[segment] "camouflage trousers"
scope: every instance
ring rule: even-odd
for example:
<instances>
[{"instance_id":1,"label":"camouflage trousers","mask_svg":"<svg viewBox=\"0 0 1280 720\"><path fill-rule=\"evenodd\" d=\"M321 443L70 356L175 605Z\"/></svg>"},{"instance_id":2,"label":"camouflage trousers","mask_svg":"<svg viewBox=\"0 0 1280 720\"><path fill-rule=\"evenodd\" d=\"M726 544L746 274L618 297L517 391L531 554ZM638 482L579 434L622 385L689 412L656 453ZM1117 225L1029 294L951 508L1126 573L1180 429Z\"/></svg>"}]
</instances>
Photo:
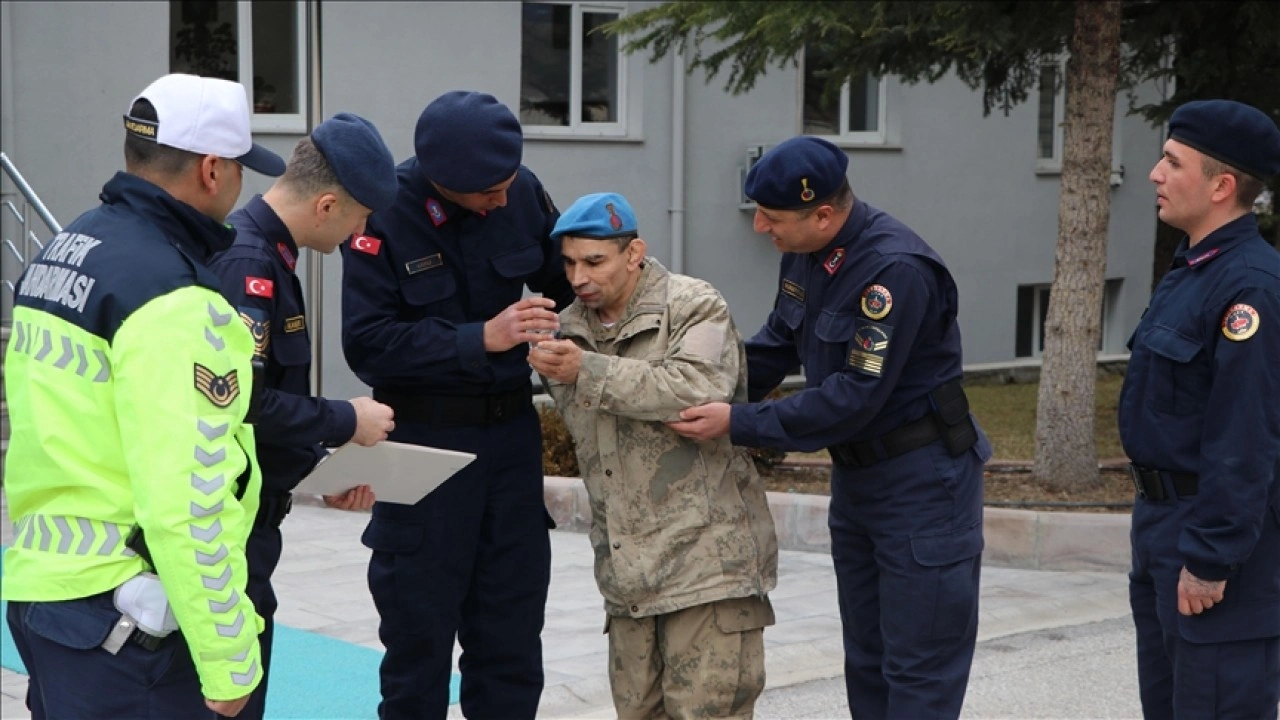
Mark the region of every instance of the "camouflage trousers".
<instances>
[{"instance_id":1,"label":"camouflage trousers","mask_svg":"<svg viewBox=\"0 0 1280 720\"><path fill-rule=\"evenodd\" d=\"M620 720L642 720L710 718L751 718L765 681L763 628L774 623L774 613L767 597L749 597L716 601L657 616L639 618L608 617L605 630L609 637L609 675L615 707Z\"/></svg>"}]
</instances>

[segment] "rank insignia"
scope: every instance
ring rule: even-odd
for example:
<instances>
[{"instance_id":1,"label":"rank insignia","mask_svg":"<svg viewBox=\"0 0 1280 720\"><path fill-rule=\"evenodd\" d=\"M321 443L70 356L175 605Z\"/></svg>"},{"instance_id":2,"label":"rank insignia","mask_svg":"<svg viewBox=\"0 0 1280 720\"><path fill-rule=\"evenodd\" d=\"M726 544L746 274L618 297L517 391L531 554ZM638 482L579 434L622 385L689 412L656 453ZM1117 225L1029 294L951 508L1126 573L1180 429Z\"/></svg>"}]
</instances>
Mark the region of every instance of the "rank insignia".
<instances>
[{"instance_id":1,"label":"rank insignia","mask_svg":"<svg viewBox=\"0 0 1280 720\"><path fill-rule=\"evenodd\" d=\"M1228 309L1222 318L1222 332L1227 339L1234 341L1241 341L1249 339L1257 332L1260 321L1260 317L1257 311L1252 306L1245 304L1235 304Z\"/></svg>"},{"instance_id":2,"label":"rank insignia","mask_svg":"<svg viewBox=\"0 0 1280 720\"><path fill-rule=\"evenodd\" d=\"M844 248L835 248L823 264L824 268L828 274L833 276L843 262L845 256L845 252Z\"/></svg>"},{"instance_id":3,"label":"rank insignia","mask_svg":"<svg viewBox=\"0 0 1280 720\"><path fill-rule=\"evenodd\" d=\"M406 271L410 276L443 265L441 253L437 253L432 255L406 262L405 267Z\"/></svg>"},{"instance_id":4,"label":"rank insignia","mask_svg":"<svg viewBox=\"0 0 1280 720\"><path fill-rule=\"evenodd\" d=\"M239 307L238 312L239 316L251 333L255 343L254 355L258 357L265 357L270 341L270 321L261 309L249 307Z\"/></svg>"},{"instance_id":5,"label":"rank insignia","mask_svg":"<svg viewBox=\"0 0 1280 720\"><path fill-rule=\"evenodd\" d=\"M284 319L284 332L288 334L306 330L305 316L301 315L289 317Z\"/></svg>"},{"instance_id":6,"label":"rank insignia","mask_svg":"<svg viewBox=\"0 0 1280 720\"><path fill-rule=\"evenodd\" d=\"M274 284L272 280L268 279L251 276L245 276L245 292L247 295L267 298L272 298Z\"/></svg>"},{"instance_id":7,"label":"rank insignia","mask_svg":"<svg viewBox=\"0 0 1280 720\"><path fill-rule=\"evenodd\" d=\"M805 289L801 286L793 281L786 279L782 280L782 292L787 295L801 302L805 301Z\"/></svg>"},{"instance_id":8,"label":"rank insignia","mask_svg":"<svg viewBox=\"0 0 1280 720\"><path fill-rule=\"evenodd\" d=\"M447 216L439 202L434 198L430 198L426 201L425 208L434 226L438 227L447 220Z\"/></svg>"},{"instance_id":9,"label":"rank insignia","mask_svg":"<svg viewBox=\"0 0 1280 720\"><path fill-rule=\"evenodd\" d=\"M355 237L349 242L352 249L363 253L375 256L379 254L381 243L381 239L367 235L360 235Z\"/></svg>"},{"instance_id":10,"label":"rank insignia","mask_svg":"<svg viewBox=\"0 0 1280 720\"><path fill-rule=\"evenodd\" d=\"M880 320L887 316L892 308L892 297L890 291L884 286L877 284L867 286L861 296L861 310L869 319Z\"/></svg>"},{"instance_id":11,"label":"rank insignia","mask_svg":"<svg viewBox=\"0 0 1280 720\"><path fill-rule=\"evenodd\" d=\"M284 242L278 242L276 247L278 252L288 268L291 272L295 269L297 260L296 256Z\"/></svg>"},{"instance_id":12,"label":"rank insignia","mask_svg":"<svg viewBox=\"0 0 1280 720\"><path fill-rule=\"evenodd\" d=\"M856 328L847 362L850 368L879 378L882 373L884 359L887 353L892 332L892 326L866 321L860 321Z\"/></svg>"},{"instance_id":13,"label":"rank insignia","mask_svg":"<svg viewBox=\"0 0 1280 720\"><path fill-rule=\"evenodd\" d=\"M195 388L215 406L219 408L225 408L235 401L240 392L236 370L232 370L225 375L218 375L203 365L194 363L194 380Z\"/></svg>"}]
</instances>

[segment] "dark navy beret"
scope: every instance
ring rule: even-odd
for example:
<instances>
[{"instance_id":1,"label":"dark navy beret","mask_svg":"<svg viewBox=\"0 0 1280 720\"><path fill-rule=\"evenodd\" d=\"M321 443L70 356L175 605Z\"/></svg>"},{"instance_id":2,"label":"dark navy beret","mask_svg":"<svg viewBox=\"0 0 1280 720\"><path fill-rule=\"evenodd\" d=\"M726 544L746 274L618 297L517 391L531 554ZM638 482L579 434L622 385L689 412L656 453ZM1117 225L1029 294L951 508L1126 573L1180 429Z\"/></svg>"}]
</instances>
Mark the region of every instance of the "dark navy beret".
<instances>
[{"instance_id":1,"label":"dark navy beret","mask_svg":"<svg viewBox=\"0 0 1280 720\"><path fill-rule=\"evenodd\" d=\"M844 151L828 141L809 136L799 136L787 140L773 147L758 160L747 175L744 191L747 196L761 206L777 209L791 210L814 206L834 195L845 181L848 158Z\"/></svg>"},{"instance_id":2,"label":"dark navy beret","mask_svg":"<svg viewBox=\"0 0 1280 720\"><path fill-rule=\"evenodd\" d=\"M1269 116L1257 108L1231 100L1202 100L1187 103L1177 108L1169 120L1169 137L1261 180L1280 175L1280 129Z\"/></svg>"},{"instance_id":3,"label":"dark navy beret","mask_svg":"<svg viewBox=\"0 0 1280 720\"><path fill-rule=\"evenodd\" d=\"M338 113L315 128L311 135L312 142L322 154L342 186L358 203L373 211L381 211L389 208L395 201L398 186L394 158L374 125L362 117L349 113Z\"/></svg>"},{"instance_id":4,"label":"dark navy beret","mask_svg":"<svg viewBox=\"0 0 1280 720\"><path fill-rule=\"evenodd\" d=\"M451 91L432 101L421 113L415 129L415 151L418 162L429 179L454 192L471 193L484 191L510 178L521 165L523 138L520 123L508 108L491 95L477 92Z\"/></svg>"},{"instance_id":5,"label":"dark navy beret","mask_svg":"<svg viewBox=\"0 0 1280 720\"><path fill-rule=\"evenodd\" d=\"M615 193L596 193L585 195L577 200L561 214L551 234L552 239L557 239L565 235L593 239L606 239L638 234L638 227L635 214L629 203L622 195Z\"/></svg>"}]
</instances>

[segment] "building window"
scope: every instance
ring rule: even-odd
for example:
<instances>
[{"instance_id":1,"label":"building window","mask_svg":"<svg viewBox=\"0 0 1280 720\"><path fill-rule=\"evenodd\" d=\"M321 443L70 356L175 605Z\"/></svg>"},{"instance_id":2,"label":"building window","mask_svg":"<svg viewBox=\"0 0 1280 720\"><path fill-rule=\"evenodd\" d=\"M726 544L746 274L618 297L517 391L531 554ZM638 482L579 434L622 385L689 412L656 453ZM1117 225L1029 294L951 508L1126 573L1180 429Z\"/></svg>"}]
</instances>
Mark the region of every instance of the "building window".
<instances>
[{"instance_id":1,"label":"building window","mask_svg":"<svg viewBox=\"0 0 1280 720\"><path fill-rule=\"evenodd\" d=\"M1037 124L1037 167L1041 169L1060 170L1063 153L1064 132L1063 127L1066 98L1065 61L1056 61L1042 63L1040 71Z\"/></svg>"},{"instance_id":2,"label":"building window","mask_svg":"<svg viewBox=\"0 0 1280 720\"><path fill-rule=\"evenodd\" d=\"M624 15L624 5L575 2L524 2L522 30L520 120L525 127L540 134L625 135L625 57L620 53L618 38L605 36L598 28Z\"/></svg>"},{"instance_id":3,"label":"building window","mask_svg":"<svg viewBox=\"0 0 1280 720\"><path fill-rule=\"evenodd\" d=\"M883 143L886 120L886 80L869 74L848 80L843 84L838 95L826 92L825 85L827 76L835 67L834 61L822 51L806 47L803 60L802 106L803 110L802 133L837 138L848 142L878 144Z\"/></svg>"},{"instance_id":4,"label":"building window","mask_svg":"<svg viewBox=\"0 0 1280 720\"><path fill-rule=\"evenodd\" d=\"M1017 287L1015 353L1015 357L1041 357L1044 349L1044 330L1046 322L1050 295L1050 286L1046 284L1022 285ZM1105 280L1101 314L1099 340L1097 349L1100 353L1104 348L1104 339L1107 335L1114 309L1117 304L1122 281L1118 279Z\"/></svg>"},{"instance_id":5,"label":"building window","mask_svg":"<svg viewBox=\"0 0 1280 720\"><path fill-rule=\"evenodd\" d=\"M254 131L306 133L306 6L302 0L220 0L213 2L190 0L170 0L170 71L241 81L251 92Z\"/></svg>"}]
</instances>

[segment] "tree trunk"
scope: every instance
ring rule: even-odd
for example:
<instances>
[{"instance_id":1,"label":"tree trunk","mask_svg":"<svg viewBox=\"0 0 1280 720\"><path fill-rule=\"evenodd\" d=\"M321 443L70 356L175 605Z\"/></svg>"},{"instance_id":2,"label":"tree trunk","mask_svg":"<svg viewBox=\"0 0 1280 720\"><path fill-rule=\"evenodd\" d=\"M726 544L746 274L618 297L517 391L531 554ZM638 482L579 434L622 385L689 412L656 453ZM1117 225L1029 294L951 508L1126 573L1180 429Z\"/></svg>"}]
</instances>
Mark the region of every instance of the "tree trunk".
<instances>
[{"instance_id":1,"label":"tree trunk","mask_svg":"<svg viewBox=\"0 0 1280 720\"><path fill-rule=\"evenodd\" d=\"M1074 22L1068 50L1064 147L1054 273L1044 334L1045 345L1039 390L1034 471L1037 479L1059 490L1099 484L1095 433L1096 362L1105 268L1110 199L1111 150L1121 43L1121 2L1077 0L1074 5Z\"/></svg>"},{"instance_id":2,"label":"tree trunk","mask_svg":"<svg viewBox=\"0 0 1280 720\"><path fill-rule=\"evenodd\" d=\"M1153 267L1153 272L1151 288L1152 292L1170 268L1178 245L1185 233L1157 219Z\"/></svg>"}]
</instances>

